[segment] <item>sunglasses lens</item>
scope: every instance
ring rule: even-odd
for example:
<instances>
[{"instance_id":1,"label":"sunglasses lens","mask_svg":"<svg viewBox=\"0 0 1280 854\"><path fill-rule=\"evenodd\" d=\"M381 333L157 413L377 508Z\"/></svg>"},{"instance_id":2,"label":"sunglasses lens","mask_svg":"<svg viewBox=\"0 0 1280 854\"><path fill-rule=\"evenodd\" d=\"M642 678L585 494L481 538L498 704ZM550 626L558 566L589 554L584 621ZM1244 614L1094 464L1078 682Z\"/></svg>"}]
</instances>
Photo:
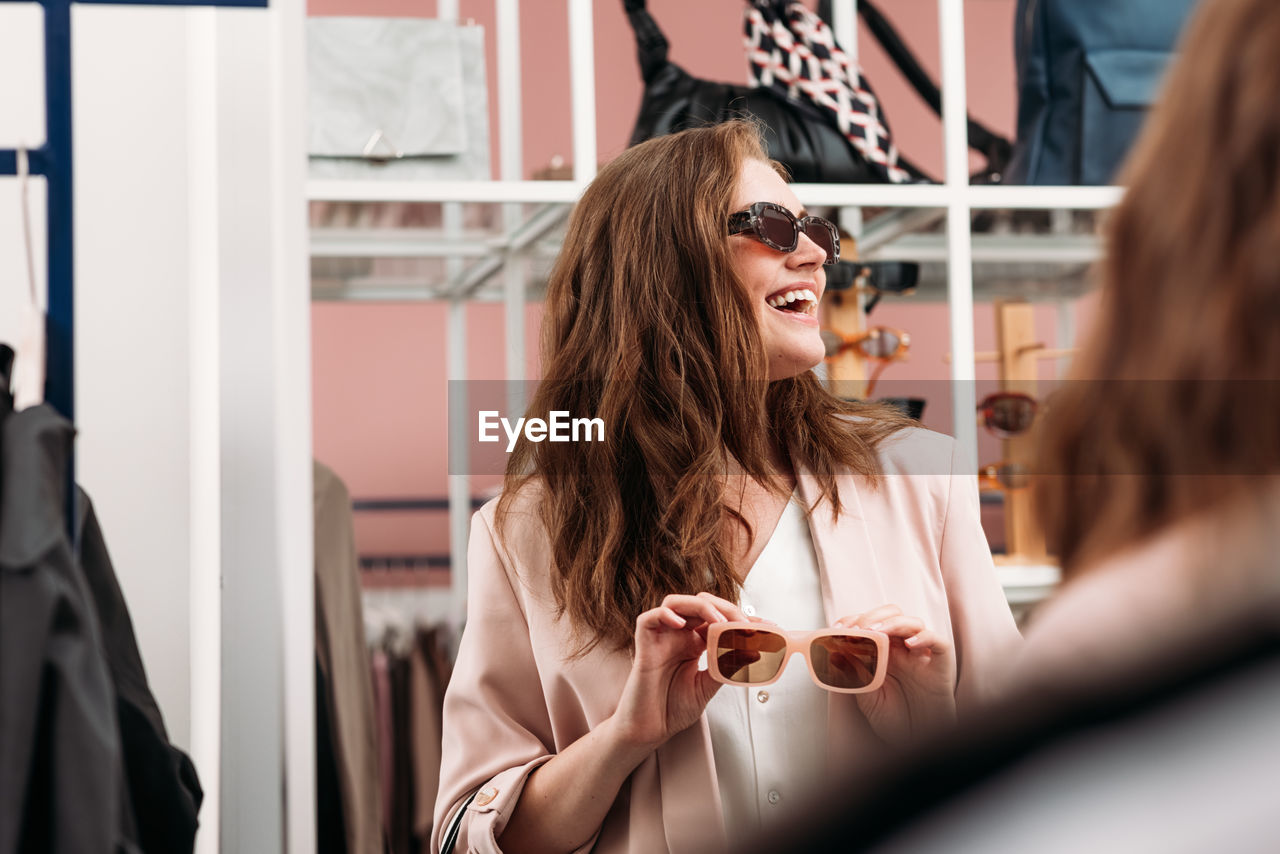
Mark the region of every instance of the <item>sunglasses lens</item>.
<instances>
[{"instance_id":1,"label":"sunglasses lens","mask_svg":"<svg viewBox=\"0 0 1280 854\"><path fill-rule=\"evenodd\" d=\"M988 428L1007 435L1016 435L1026 431L1031 427L1036 411L1036 402L1029 397L1009 395L990 398L985 408L985 423Z\"/></svg>"},{"instance_id":2,"label":"sunglasses lens","mask_svg":"<svg viewBox=\"0 0 1280 854\"><path fill-rule=\"evenodd\" d=\"M811 642L809 659L815 676L823 684L833 688L854 689L866 687L873 681L879 662L879 648L871 638L832 635L816 638Z\"/></svg>"},{"instance_id":3,"label":"sunglasses lens","mask_svg":"<svg viewBox=\"0 0 1280 854\"><path fill-rule=\"evenodd\" d=\"M757 234L765 243L780 251L789 252L795 249L797 242L797 225L795 220L783 211L772 207L765 207L757 214Z\"/></svg>"},{"instance_id":4,"label":"sunglasses lens","mask_svg":"<svg viewBox=\"0 0 1280 854\"><path fill-rule=\"evenodd\" d=\"M713 652L714 664L719 674L728 681L744 684L753 684L770 680L780 671L786 658L787 642L784 636L769 631L742 629L729 629L720 634Z\"/></svg>"},{"instance_id":5,"label":"sunglasses lens","mask_svg":"<svg viewBox=\"0 0 1280 854\"><path fill-rule=\"evenodd\" d=\"M808 217L804 222L803 230L807 237L822 249L826 254L825 264L834 264L838 259L838 235L833 225L826 220L816 217Z\"/></svg>"},{"instance_id":6,"label":"sunglasses lens","mask_svg":"<svg viewBox=\"0 0 1280 854\"><path fill-rule=\"evenodd\" d=\"M868 335L859 345L862 352L866 357L874 359L890 359L897 353L901 340L897 333L882 330L878 334Z\"/></svg>"}]
</instances>

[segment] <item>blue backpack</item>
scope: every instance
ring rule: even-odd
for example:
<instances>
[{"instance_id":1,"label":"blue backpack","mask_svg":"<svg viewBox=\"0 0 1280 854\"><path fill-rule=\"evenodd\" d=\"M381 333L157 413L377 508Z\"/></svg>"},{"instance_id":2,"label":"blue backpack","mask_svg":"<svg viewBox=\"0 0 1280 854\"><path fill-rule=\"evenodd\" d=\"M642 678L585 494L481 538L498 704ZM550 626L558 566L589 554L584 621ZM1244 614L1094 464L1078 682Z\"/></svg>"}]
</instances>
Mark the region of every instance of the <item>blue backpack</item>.
<instances>
[{"instance_id":1,"label":"blue backpack","mask_svg":"<svg viewBox=\"0 0 1280 854\"><path fill-rule=\"evenodd\" d=\"M1019 0L1015 25L1015 52L1018 88L1017 143L1004 182L1043 185L1102 185L1111 183L1157 93L1162 75L1195 0Z\"/></svg>"}]
</instances>

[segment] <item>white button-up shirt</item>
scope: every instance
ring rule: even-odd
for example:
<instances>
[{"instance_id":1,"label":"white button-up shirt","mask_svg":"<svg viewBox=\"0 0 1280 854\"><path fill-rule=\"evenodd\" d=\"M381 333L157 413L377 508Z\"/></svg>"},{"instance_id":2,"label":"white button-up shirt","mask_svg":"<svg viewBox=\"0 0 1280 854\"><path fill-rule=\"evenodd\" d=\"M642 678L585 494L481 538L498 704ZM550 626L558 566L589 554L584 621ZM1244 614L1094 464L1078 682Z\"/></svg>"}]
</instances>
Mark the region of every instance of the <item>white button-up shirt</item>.
<instances>
[{"instance_id":1,"label":"white button-up shirt","mask_svg":"<svg viewBox=\"0 0 1280 854\"><path fill-rule=\"evenodd\" d=\"M814 684L802 657L789 658L780 680L766 687L741 688L724 684L707 706L714 758L730 847L747 847L763 832L797 821L808 812L808 795L820 790L825 771L828 693ZM748 575L739 595L744 613L772 620L785 630L811 630L825 626L817 561L806 517L793 494L767 544Z\"/></svg>"}]
</instances>

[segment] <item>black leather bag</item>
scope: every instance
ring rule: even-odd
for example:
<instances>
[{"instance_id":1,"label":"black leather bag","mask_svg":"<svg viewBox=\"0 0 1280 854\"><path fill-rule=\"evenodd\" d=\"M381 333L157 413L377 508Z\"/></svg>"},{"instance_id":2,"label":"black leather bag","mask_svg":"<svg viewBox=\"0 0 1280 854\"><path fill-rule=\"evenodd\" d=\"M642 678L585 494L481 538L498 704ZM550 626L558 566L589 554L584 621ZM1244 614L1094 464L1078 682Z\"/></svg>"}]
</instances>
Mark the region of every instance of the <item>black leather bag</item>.
<instances>
[{"instance_id":1,"label":"black leather bag","mask_svg":"<svg viewBox=\"0 0 1280 854\"><path fill-rule=\"evenodd\" d=\"M883 181L833 124L812 105L788 98L767 87L756 88L697 79L668 59L668 42L642 0L624 0L624 5L636 36L638 56L645 87L639 115L630 144L688 128L708 125L749 115L761 120L766 127L765 140L770 157L784 164L796 182L859 183L878 183ZM928 180L919 170L899 159L899 164L918 180Z\"/></svg>"},{"instance_id":2,"label":"black leather bag","mask_svg":"<svg viewBox=\"0 0 1280 854\"><path fill-rule=\"evenodd\" d=\"M1017 141L1007 177L1007 182L1043 185L1101 185L1110 183L1129 149L1158 90L1160 79L1195 0L1019 0L1014 28L1018 86L1018 122Z\"/></svg>"},{"instance_id":3,"label":"black leather bag","mask_svg":"<svg viewBox=\"0 0 1280 854\"><path fill-rule=\"evenodd\" d=\"M639 115L631 139L631 144L676 131L749 115L763 121L768 154L788 167L794 181L808 183L880 183L885 180L881 171L873 168L836 127L830 116L807 101L793 100L768 87L739 86L696 78L668 59L668 41L648 11L644 0L623 0L637 43L637 51L645 88ZM858 13L906 79L935 112L941 113L940 91L884 16L869 2L858 3ZM1009 158L1010 142L970 118L968 122L969 145L986 157L987 166L976 180L998 180ZM900 155L896 164L909 173L913 181L928 182L934 180ZM830 21L830 2L822 0L818 8L820 16Z\"/></svg>"}]
</instances>

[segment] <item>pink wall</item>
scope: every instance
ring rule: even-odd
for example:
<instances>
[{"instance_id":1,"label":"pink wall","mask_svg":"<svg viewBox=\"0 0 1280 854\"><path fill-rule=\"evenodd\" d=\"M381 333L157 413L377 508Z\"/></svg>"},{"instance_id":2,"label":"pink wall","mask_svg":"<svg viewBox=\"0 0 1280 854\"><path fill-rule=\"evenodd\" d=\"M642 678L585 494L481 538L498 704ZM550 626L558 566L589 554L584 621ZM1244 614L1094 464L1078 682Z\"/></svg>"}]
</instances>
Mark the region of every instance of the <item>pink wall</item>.
<instances>
[{"instance_id":1,"label":"pink wall","mask_svg":"<svg viewBox=\"0 0 1280 854\"><path fill-rule=\"evenodd\" d=\"M439 304L379 305L321 302L313 307L314 440L317 457L334 466L357 498L446 494L444 325L445 307ZM557 156L572 160L566 2L522 2L523 142L526 178ZM946 304L886 300L873 314L873 323L904 328L914 336L910 360L890 367L881 381L883 393L918 393L929 398L925 425L948 433L952 428L948 378L949 319ZM671 42L673 59L695 75L734 82L746 80L740 33L741 1L650 0L649 7ZM1015 110L1012 43L1014 0L976 0L965 4L969 111L998 131L1012 136ZM604 162L626 147L642 93L632 34L619 0L596 0L594 7L598 154ZM858 55L882 102L901 151L928 171L941 177L942 143L940 122L909 88L862 27ZM446 515L360 514L357 545L365 552L446 552ZM884 0L879 4L936 79L939 66L937 0ZM498 379L503 377L501 306L476 303L469 308L469 356L472 379ZM434 16L435 0L310 0L311 15ZM490 124L495 178L498 138L493 0L459 0L460 16L485 27L490 88ZM978 304L973 317L978 350L995 347L991 306ZM1055 347L1052 308L1038 308L1037 324L1044 342ZM530 365L535 374L538 307L530 306L528 317ZM999 455L998 444L985 437L979 450L985 460ZM496 478L474 478L476 490L494 485ZM979 365L979 380L994 378L993 367ZM1090 314L1081 311L1082 327Z\"/></svg>"}]
</instances>

